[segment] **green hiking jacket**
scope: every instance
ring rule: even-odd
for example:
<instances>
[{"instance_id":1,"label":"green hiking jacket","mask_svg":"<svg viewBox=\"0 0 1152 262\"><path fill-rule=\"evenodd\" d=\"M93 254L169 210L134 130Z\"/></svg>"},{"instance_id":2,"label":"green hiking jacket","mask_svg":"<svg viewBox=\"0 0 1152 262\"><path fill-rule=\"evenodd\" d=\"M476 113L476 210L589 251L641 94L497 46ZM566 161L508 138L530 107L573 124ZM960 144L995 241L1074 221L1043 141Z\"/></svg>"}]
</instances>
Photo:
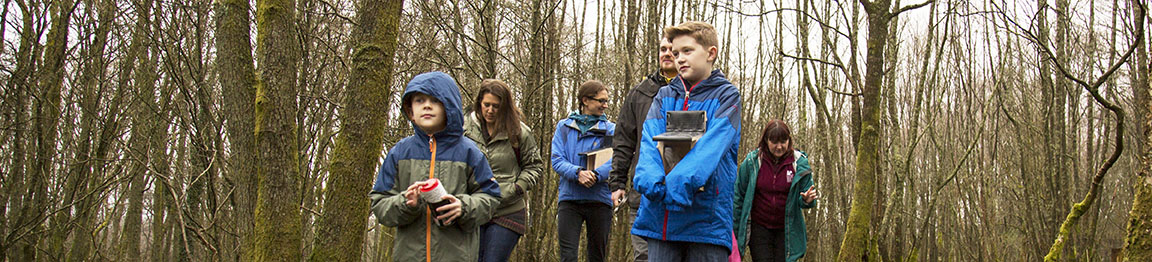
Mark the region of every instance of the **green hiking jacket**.
<instances>
[{"instance_id":1,"label":"green hiking jacket","mask_svg":"<svg viewBox=\"0 0 1152 262\"><path fill-rule=\"evenodd\" d=\"M493 217L501 217L518 211L527 207L527 201L524 197L524 193L534 188L545 166L539 152L536 139L528 126L520 122L520 156L518 160L510 139L506 133L497 134L486 141L482 132L476 111L465 116L464 132L465 136L473 140L487 158L495 178L499 184L502 195L500 204L497 208Z\"/></svg>"},{"instance_id":2,"label":"green hiking jacket","mask_svg":"<svg viewBox=\"0 0 1152 262\"><path fill-rule=\"evenodd\" d=\"M791 183L785 206L785 239L786 261L797 261L805 255L807 238L805 222L801 209L816 207L816 200L809 204L802 201L800 193L805 191L813 185L812 172L808 159L805 153L801 151L794 151L794 164L795 174L789 182ZM734 226L740 251L746 250L748 238L750 231L750 217L753 205L755 188L760 166L760 161L757 148L747 155L738 168L738 176L735 195Z\"/></svg>"},{"instance_id":3,"label":"green hiking jacket","mask_svg":"<svg viewBox=\"0 0 1152 262\"><path fill-rule=\"evenodd\" d=\"M474 142L463 137L463 114L460 108L460 95L454 80L446 74L439 72L419 74L410 81L403 96L402 101L416 93L431 95L441 102L444 107L446 122L444 130L430 135L413 125L414 134L399 141L389 150L377 173L376 180L369 194L372 212L379 224L396 228L393 244L392 261L415 261L436 262L445 261L476 262L479 249L479 226L490 220L501 195L497 181L493 178L487 159ZM415 207L407 206L403 193L412 183L436 177L449 195L455 196L462 204L462 215L448 225L435 225L432 209L422 201Z\"/></svg>"}]
</instances>

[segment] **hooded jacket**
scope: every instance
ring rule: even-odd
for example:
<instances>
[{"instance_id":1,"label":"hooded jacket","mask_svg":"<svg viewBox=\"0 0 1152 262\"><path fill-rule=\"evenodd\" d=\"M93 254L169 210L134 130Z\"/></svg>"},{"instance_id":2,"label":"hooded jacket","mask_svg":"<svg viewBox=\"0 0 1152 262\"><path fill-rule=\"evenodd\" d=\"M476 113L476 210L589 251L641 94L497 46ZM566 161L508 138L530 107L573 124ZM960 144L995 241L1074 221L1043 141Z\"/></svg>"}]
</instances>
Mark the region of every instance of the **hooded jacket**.
<instances>
[{"instance_id":1,"label":"hooded jacket","mask_svg":"<svg viewBox=\"0 0 1152 262\"><path fill-rule=\"evenodd\" d=\"M404 100L416 93L422 93L436 98L443 104L446 118L446 129L430 136L413 123L414 135L404 138L391 148L380 167L373 187L369 195L371 199L371 209L379 224L397 228L392 252L394 261L476 261L479 241L478 227L489 220L499 201L500 189L483 154L471 140L463 138L463 115L461 109L459 91L452 77L440 72L431 72L418 75L409 82L403 96ZM439 179L447 192L455 196L462 204L462 215L449 225L439 226L433 222L433 213L423 201L416 207L408 207L403 193L411 184L432 177Z\"/></svg>"},{"instance_id":2,"label":"hooded jacket","mask_svg":"<svg viewBox=\"0 0 1152 262\"><path fill-rule=\"evenodd\" d=\"M813 185L812 172L807 155L800 151L794 151L793 166L794 175L787 177L790 184L785 206L785 245L786 261L797 261L805 255L807 238L805 222L801 209L813 208L817 202L806 203L801 200L800 193L805 191ZM745 250L750 230L750 218L752 211L755 189L761 163L758 148L748 154L739 167L739 176L736 186L734 215L737 239L741 250Z\"/></svg>"},{"instance_id":3,"label":"hooded jacket","mask_svg":"<svg viewBox=\"0 0 1152 262\"><path fill-rule=\"evenodd\" d=\"M736 160L739 143L741 112L741 98L737 88L730 83L719 70L714 70L709 77L687 91L680 77L673 79L669 85L662 87L654 99L644 123L639 158L633 182L634 188L644 196L631 232L638 236L668 241L703 243L732 248L732 200L737 168ZM707 113L706 131L686 156L666 175L661 157L653 137L666 131L665 112L684 109L691 110L701 110Z\"/></svg>"},{"instance_id":4,"label":"hooded jacket","mask_svg":"<svg viewBox=\"0 0 1152 262\"><path fill-rule=\"evenodd\" d=\"M593 169L597 176L597 182L591 187L585 187L579 183L579 173L584 165L586 158L578 154L607 146L600 144L605 137L614 135L615 124L607 121L599 121L584 133L580 132L575 120L567 118L562 120L557 124L551 144L551 160L552 168L562 177L558 183L558 201L579 201L583 200L600 202L611 206L610 194L607 183L612 166L612 161L607 162L600 166Z\"/></svg>"},{"instance_id":5,"label":"hooded jacket","mask_svg":"<svg viewBox=\"0 0 1152 262\"><path fill-rule=\"evenodd\" d=\"M638 209L640 202L640 194L627 186L634 174L637 161L636 152L638 152L640 139L642 135L642 122L646 119L647 113L652 103L653 98L662 86L667 85L667 79L657 71L647 77L629 92L621 108L616 124L617 129L613 139L614 147L612 160L613 164L609 183L611 191L628 189L626 204L633 209Z\"/></svg>"},{"instance_id":6,"label":"hooded jacket","mask_svg":"<svg viewBox=\"0 0 1152 262\"><path fill-rule=\"evenodd\" d=\"M472 112L465 117L465 136L473 140L481 150L486 155L495 177L500 185L502 196L501 201L493 217L498 217L510 214L523 209L527 207L527 201L523 196L525 191L533 189L537 183L540 175L544 170L544 163L540 156L537 141L530 127L520 122L519 150L520 156L516 156L516 150L513 146L511 140L506 132L491 136L486 140L480 125L480 118L476 112Z\"/></svg>"}]
</instances>

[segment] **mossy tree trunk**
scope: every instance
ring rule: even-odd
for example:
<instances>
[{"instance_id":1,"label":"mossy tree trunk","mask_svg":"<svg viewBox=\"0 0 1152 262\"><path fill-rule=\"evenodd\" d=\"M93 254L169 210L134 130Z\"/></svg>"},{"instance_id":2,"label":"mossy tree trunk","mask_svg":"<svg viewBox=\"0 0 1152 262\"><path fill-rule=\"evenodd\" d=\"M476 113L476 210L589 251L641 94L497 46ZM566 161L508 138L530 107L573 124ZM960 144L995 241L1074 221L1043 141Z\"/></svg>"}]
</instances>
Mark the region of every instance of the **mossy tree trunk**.
<instances>
[{"instance_id":1,"label":"mossy tree trunk","mask_svg":"<svg viewBox=\"0 0 1152 262\"><path fill-rule=\"evenodd\" d=\"M883 77L884 49L888 40L889 1L881 0L876 2L861 1L867 13L869 26L868 31L865 84L862 92L861 125L856 155L856 173L851 209L846 227L846 231L837 260L842 261L879 261L869 256L872 227L871 223L875 202L876 181L879 169L879 153L880 111L879 96Z\"/></svg>"},{"instance_id":2,"label":"mossy tree trunk","mask_svg":"<svg viewBox=\"0 0 1152 262\"><path fill-rule=\"evenodd\" d=\"M255 167L256 157L254 141L254 115L251 110L254 105L256 86L250 32L251 21L249 17L250 7L248 0L225 0L215 2L216 25L215 23L217 53L216 60L218 79L222 89L225 124L231 152L227 161L228 173L234 186L232 198L229 200L235 208L233 217L236 224L239 238L239 252L237 261L252 261L252 239L256 192L256 176Z\"/></svg>"},{"instance_id":3,"label":"mossy tree trunk","mask_svg":"<svg viewBox=\"0 0 1152 262\"><path fill-rule=\"evenodd\" d=\"M256 153L257 194L255 210L254 251L253 261L297 261L301 259L301 230L300 196L298 182L300 174L298 162L299 158L296 115L298 107L296 96L297 70L300 57L296 27L295 0L257 0L256 4L257 46L256 52L259 82L256 89L254 126Z\"/></svg>"},{"instance_id":4,"label":"mossy tree trunk","mask_svg":"<svg viewBox=\"0 0 1152 262\"><path fill-rule=\"evenodd\" d=\"M1041 44L1040 47L1046 61L1052 63L1065 78L1078 84L1089 92L1095 101L1113 113L1116 120L1114 135L1115 149L1109 158L1105 161L1092 179L1085 197L1079 202L1073 205L1061 225L1053 243L1044 259L1046 261L1061 261L1063 248L1080 219L1093 204L1097 198L1103 178L1120 157L1124 147L1123 135L1125 127L1126 111L1118 105L1106 99L1100 94L1099 87L1105 83L1118 69L1130 59L1137 49L1138 44L1131 45L1125 54L1112 64L1101 76L1091 83L1079 79L1069 72L1051 50ZM1138 26L1136 30L1135 44L1143 41L1143 26ZM1144 8L1137 8L1137 17L1144 15Z\"/></svg>"},{"instance_id":5,"label":"mossy tree trunk","mask_svg":"<svg viewBox=\"0 0 1152 262\"><path fill-rule=\"evenodd\" d=\"M1136 119L1143 133L1137 134L1140 138L1136 146L1140 161L1140 170L1135 181L1134 190L1135 190L1133 204L1129 216L1124 251L1125 249L1125 261L1152 261L1152 143L1152 105L1149 101L1149 97L1152 97L1152 91L1149 87L1149 60L1146 45L1147 41L1141 39L1134 43L1137 47L1135 61L1137 71L1133 85L1136 94L1137 112ZM1143 32L1145 27L1145 18L1136 7L1134 11L1135 26L1140 27L1137 32ZM1133 4L1139 4L1137 0L1133 0Z\"/></svg>"},{"instance_id":6,"label":"mossy tree trunk","mask_svg":"<svg viewBox=\"0 0 1152 262\"><path fill-rule=\"evenodd\" d=\"M853 188L852 203L844 237L838 256L837 261L881 261L877 248L876 239L873 235L872 220L876 202L876 185L880 170L880 154L879 150L881 125L881 105L880 96L885 72L884 67L885 49L889 40L889 22L902 12L922 7L933 2L929 1L893 10L891 0L880 0L874 1L860 0L868 18L868 30L865 80L863 85L860 130L856 153L856 176Z\"/></svg>"},{"instance_id":7,"label":"mossy tree trunk","mask_svg":"<svg viewBox=\"0 0 1152 262\"><path fill-rule=\"evenodd\" d=\"M364 178L373 176L380 154L385 134L390 98L394 92L391 88L394 59L397 46L399 22L404 1L380 0L370 0L362 2L358 11L358 22L353 31L353 63L352 73L347 84L343 110L340 117L341 127L337 139L324 198L324 206L318 224L317 239L310 261L354 261L360 259L365 238L365 225L369 222L366 207L370 206L366 194L371 188Z\"/></svg>"}]
</instances>

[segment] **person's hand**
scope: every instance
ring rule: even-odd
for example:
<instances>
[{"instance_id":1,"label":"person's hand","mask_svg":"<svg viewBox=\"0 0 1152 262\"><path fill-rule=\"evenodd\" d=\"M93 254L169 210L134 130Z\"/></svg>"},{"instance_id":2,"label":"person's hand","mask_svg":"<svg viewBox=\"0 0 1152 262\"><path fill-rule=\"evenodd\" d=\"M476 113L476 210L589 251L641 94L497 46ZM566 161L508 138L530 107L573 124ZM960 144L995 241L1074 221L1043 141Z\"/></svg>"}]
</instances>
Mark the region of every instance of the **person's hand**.
<instances>
[{"instance_id":1,"label":"person's hand","mask_svg":"<svg viewBox=\"0 0 1152 262\"><path fill-rule=\"evenodd\" d=\"M818 194L814 187L814 186L815 185L811 186L809 190L805 192L801 192L800 194L805 203L810 203L818 198Z\"/></svg>"},{"instance_id":2,"label":"person's hand","mask_svg":"<svg viewBox=\"0 0 1152 262\"><path fill-rule=\"evenodd\" d=\"M582 170L579 174L579 182L586 187L591 187L595 184L597 180L596 175L593 171L587 170Z\"/></svg>"},{"instance_id":3,"label":"person's hand","mask_svg":"<svg viewBox=\"0 0 1152 262\"><path fill-rule=\"evenodd\" d=\"M626 191L622 189L620 189L615 191L611 193L611 198L613 205L613 206L617 206L621 204L621 201L625 195Z\"/></svg>"},{"instance_id":4,"label":"person's hand","mask_svg":"<svg viewBox=\"0 0 1152 262\"><path fill-rule=\"evenodd\" d=\"M411 207L416 207L419 203L419 187L420 187L426 184L426 181L421 181L415 183L411 185L402 193L407 200L406 200L405 204Z\"/></svg>"},{"instance_id":5,"label":"person's hand","mask_svg":"<svg viewBox=\"0 0 1152 262\"><path fill-rule=\"evenodd\" d=\"M449 204L440 207L435 210L438 212L443 213L435 218L440 221L445 225L451 224L454 220L462 215L462 204L457 198L452 195L446 195L441 198L443 200L450 201Z\"/></svg>"},{"instance_id":6,"label":"person's hand","mask_svg":"<svg viewBox=\"0 0 1152 262\"><path fill-rule=\"evenodd\" d=\"M584 171L580 171L578 174L578 182L579 184L587 187L587 178L584 174Z\"/></svg>"}]
</instances>

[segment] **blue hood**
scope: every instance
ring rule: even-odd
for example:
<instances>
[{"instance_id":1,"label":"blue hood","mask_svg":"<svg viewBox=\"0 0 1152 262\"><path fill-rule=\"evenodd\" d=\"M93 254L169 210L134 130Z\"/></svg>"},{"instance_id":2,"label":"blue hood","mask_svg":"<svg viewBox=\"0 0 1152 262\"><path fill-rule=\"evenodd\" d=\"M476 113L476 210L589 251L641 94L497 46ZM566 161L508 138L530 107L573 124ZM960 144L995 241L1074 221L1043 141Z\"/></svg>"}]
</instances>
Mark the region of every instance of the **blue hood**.
<instances>
[{"instance_id":1,"label":"blue hood","mask_svg":"<svg viewBox=\"0 0 1152 262\"><path fill-rule=\"evenodd\" d=\"M463 133L463 112L461 106L461 95L454 79L449 75L442 72L430 72L416 75L407 85L402 97L402 107L410 107L409 97L415 93L422 93L436 98L443 104L446 115L446 126L444 130L435 134L436 140L441 143L455 143ZM428 136L424 131L417 127L409 116L406 113L404 117L408 118L416 135L420 137L426 137Z\"/></svg>"}]
</instances>

